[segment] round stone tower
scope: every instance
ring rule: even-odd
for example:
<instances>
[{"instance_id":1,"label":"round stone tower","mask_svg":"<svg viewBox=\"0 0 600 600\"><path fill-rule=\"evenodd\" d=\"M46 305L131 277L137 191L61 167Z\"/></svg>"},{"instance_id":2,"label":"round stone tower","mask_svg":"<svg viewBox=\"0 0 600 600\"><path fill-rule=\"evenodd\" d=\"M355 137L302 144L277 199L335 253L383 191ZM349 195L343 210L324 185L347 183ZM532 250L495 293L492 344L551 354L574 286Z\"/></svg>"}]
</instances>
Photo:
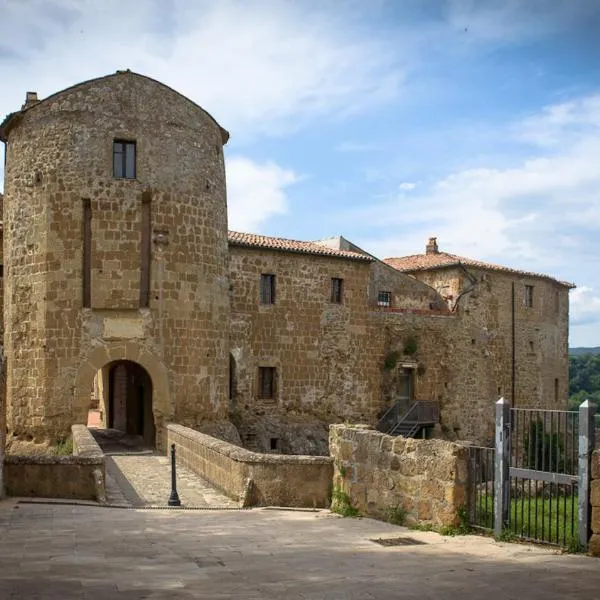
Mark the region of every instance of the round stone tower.
<instances>
[{"instance_id":1,"label":"round stone tower","mask_svg":"<svg viewBox=\"0 0 600 600\"><path fill-rule=\"evenodd\" d=\"M21 110L8 116L0 128L0 137L6 144L4 216L4 313L7 380L6 398L8 435L37 440L65 436L73 423L85 423L96 389L105 425L142 435L162 448L166 439L165 423L171 420L191 426L227 419L228 333L227 215L223 147L229 136L207 112L180 94L155 80L125 70L112 75L81 83L40 101L30 91Z\"/></svg>"}]
</instances>

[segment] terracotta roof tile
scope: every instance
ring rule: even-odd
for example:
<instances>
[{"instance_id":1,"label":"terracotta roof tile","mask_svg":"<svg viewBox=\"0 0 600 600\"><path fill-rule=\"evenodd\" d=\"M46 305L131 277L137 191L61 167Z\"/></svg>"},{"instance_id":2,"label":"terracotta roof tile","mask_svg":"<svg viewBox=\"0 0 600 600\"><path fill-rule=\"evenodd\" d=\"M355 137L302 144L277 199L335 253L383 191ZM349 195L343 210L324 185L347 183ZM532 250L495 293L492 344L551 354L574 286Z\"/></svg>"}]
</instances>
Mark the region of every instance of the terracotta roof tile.
<instances>
[{"instance_id":1,"label":"terracotta roof tile","mask_svg":"<svg viewBox=\"0 0 600 600\"><path fill-rule=\"evenodd\" d=\"M312 242L292 240L275 237L271 237L253 234L230 231L228 233L228 240L230 245L257 248L261 248L281 251L297 253L327 256L364 261L372 261L373 258L364 254L332 248Z\"/></svg>"},{"instance_id":2,"label":"terracotta roof tile","mask_svg":"<svg viewBox=\"0 0 600 600\"><path fill-rule=\"evenodd\" d=\"M461 264L465 266L514 274L551 280L561 285L572 288L576 286L572 283L561 281L547 275L512 268L485 262L456 255L444 252L437 252L437 253L409 255L411 256L386 258L382 261L400 271L410 273L454 266Z\"/></svg>"}]
</instances>

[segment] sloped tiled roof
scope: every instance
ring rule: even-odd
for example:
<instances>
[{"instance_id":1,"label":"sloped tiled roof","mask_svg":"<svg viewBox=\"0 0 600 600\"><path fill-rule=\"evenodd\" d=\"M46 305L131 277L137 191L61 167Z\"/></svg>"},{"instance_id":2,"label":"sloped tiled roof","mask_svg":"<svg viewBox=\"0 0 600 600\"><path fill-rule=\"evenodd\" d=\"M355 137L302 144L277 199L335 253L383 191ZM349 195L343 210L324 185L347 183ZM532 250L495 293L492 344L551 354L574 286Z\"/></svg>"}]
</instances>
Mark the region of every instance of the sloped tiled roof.
<instances>
[{"instance_id":1,"label":"sloped tiled roof","mask_svg":"<svg viewBox=\"0 0 600 600\"><path fill-rule=\"evenodd\" d=\"M567 287L573 288L575 285L569 282L561 281L547 275L512 268L460 256L444 252L439 252L435 253L420 254L394 258L386 258L382 261L400 271L409 273L436 269L462 265L469 267L502 272L530 277L542 278L550 280Z\"/></svg>"},{"instance_id":2,"label":"sloped tiled roof","mask_svg":"<svg viewBox=\"0 0 600 600\"><path fill-rule=\"evenodd\" d=\"M257 248L268 249L280 251L316 255L327 256L364 261L372 261L373 257L355 252L342 250L325 246L314 242L292 240L275 237L271 237L253 234L230 231L228 233L228 240L230 245Z\"/></svg>"}]
</instances>

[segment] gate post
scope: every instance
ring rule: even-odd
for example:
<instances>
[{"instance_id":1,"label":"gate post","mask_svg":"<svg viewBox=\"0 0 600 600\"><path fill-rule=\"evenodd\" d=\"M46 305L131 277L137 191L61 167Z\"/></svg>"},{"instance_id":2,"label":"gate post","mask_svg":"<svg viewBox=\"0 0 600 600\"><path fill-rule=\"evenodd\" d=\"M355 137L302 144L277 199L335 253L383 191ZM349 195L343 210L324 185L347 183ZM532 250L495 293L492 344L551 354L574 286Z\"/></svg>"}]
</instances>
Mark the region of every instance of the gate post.
<instances>
[{"instance_id":1,"label":"gate post","mask_svg":"<svg viewBox=\"0 0 600 600\"><path fill-rule=\"evenodd\" d=\"M496 538L501 536L508 517L508 504L510 429L510 404L505 398L500 398L496 404L495 431L495 475L494 498L494 531Z\"/></svg>"},{"instance_id":2,"label":"gate post","mask_svg":"<svg viewBox=\"0 0 600 600\"><path fill-rule=\"evenodd\" d=\"M578 480L578 510L579 532L579 544L585 549L587 548L590 534L590 480L591 454L595 445L595 424L594 420L595 412L595 405L586 399L579 407L579 419Z\"/></svg>"}]
</instances>

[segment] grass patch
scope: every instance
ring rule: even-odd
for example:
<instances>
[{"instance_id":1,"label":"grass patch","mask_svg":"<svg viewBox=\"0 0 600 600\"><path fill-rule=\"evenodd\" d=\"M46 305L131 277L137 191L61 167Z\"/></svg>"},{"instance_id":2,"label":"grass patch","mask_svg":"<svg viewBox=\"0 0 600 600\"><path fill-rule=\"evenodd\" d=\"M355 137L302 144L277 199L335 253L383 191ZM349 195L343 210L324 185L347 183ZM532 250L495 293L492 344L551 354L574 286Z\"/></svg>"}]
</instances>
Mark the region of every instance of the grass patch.
<instances>
[{"instance_id":1,"label":"grass patch","mask_svg":"<svg viewBox=\"0 0 600 600\"><path fill-rule=\"evenodd\" d=\"M502 541L513 541L518 538L523 539L531 539L563 546L571 552L580 552L578 525L578 499L577 495L558 496L560 497L547 498L539 497L512 499L509 510L509 525L498 539ZM477 525L490 529L494 527L493 496L483 495L477 505Z\"/></svg>"},{"instance_id":2,"label":"grass patch","mask_svg":"<svg viewBox=\"0 0 600 600\"><path fill-rule=\"evenodd\" d=\"M399 505L395 507L389 507L386 511L386 521L392 524L402 526L406 523L407 512Z\"/></svg>"},{"instance_id":3,"label":"grass patch","mask_svg":"<svg viewBox=\"0 0 600 600\"><path fill-rule=\"evenodd\" d=\"M51 447L51 453L55 456L69 456L73 454L73 440L71 436L57 441L55 445Z\"/></svg>"},{"instance_id":4,"label":"grass patch","mask_svg":"<svg viewBox=\"0 0 600 600\"><path fill-rule=\"evenodd\" d=\"M434 526L430 523L414 523L409 526L409 529L419 531L429 532L434 531Z\"/></svg>"},{"instance_id":5,"label":"grass patch","mask_svg":"<svg viewBox=\"0 0 600 600\"><path fill-rule=\"evenodd\" d=\"M359 511L352 504L349 495L341 489L336 487L332 492L332 498L331 511L336 513L344 517L355 517L359 516Z\"/></svg>"}]
</instances>

